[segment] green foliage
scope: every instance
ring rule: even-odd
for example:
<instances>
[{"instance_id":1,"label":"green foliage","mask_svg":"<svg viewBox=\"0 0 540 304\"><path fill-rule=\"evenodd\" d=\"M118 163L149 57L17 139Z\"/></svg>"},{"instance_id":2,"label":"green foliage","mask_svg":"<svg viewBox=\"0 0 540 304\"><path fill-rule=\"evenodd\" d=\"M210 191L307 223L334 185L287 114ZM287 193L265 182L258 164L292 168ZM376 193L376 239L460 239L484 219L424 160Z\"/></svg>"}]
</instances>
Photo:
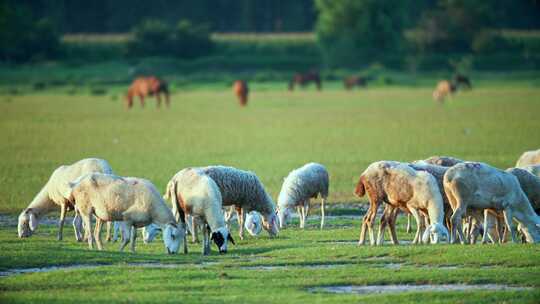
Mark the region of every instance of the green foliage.
<instances>
[{"instance_id":1,"label":"green foliage","mask_svg":"<svg viewBox=\"0 0 540 304\"><path fill-rule=\"evenodd\" d=\"M7 62L22 62L30 60L39 60L55 58L58 55L60 48L59 40L60 36L56 29L52 20L47 18L35 20L30 12L23 6L8 5L7 2L1 2L0 7L0 60Z\"/></svg>"},{"instance_id":2,"label":"green foliage","mask_svg":"<svg viewBox=\"0 0 540 304\"><path fill-rule=\"evenodd\" d=\"M319 14L316 28L318 40L322 48L326 63L333 65L350 65L355 63L372 61L383 58L385 54L398 52L402 49L403 37L403 24L406 13L406 1L399 1L351 0L337 1L327 0L317 0L315 4Z\"/></svg>"},{"instance_id":3,"label":"green foliage","mask_svg":"<svg viewBox=\"0 0 540 304\"><path fill-rule=\"evenodd\" d=\"M419 50L424 52L435 53L471 52L476 39L481 40L476 43L476 48L481 48L482 40L486 40L484 32L490 25L491 18L489 7L490 1L486 0L475 1L459 0L439 0L436 8L424 11L417 27L418 34L414 36L413 44Z\"/></svg>"},{"instance_id":4,"label":"green foliage","mask_svg":"<svg viewBox=\"0 0 540 304\"><path fill-rule=\"evenodd\" d=\"M170 56L182 58L193 58L207 55L212 52L214 45L210 38L209 27L201 25L193 25L189 20L180 20L176 27L172 27L165 23L159 20L146 20L132 29L133 40L128 43L128 53L133 56L143 57L144 56Z\"/></svg>"}]
</instances>

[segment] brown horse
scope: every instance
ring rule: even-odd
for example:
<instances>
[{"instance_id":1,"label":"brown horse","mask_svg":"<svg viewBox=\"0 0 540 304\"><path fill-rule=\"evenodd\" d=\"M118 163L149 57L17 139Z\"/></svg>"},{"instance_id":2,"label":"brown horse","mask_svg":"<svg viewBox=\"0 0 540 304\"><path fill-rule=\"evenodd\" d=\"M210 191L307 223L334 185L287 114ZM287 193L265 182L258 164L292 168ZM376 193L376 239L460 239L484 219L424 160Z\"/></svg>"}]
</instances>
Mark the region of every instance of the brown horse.
<instances>
[{"instance_id":1,"label":"brown horse","mask_svg":"<svg viewBox=\"0 0 540 304\"><path fill-rule=\"evenodd\" d=\"M163 93L165 96L165 101L168 108L170 103L168 85L165 81L154 76L149 77L140 77L135 79L128 90L126 98L126 105L129 110L133 105L133 100L135 96L139 96L142 108L144 105L144 98L147 96L151 96L156 95L157 105L159 109L161 102L161 94Z\"/></svg>"},{"instance_id":2,"label":"brown horse","mask_svg":"<svg viewBox=\"0 0 540 304\"><path fill-rule=\"evenodd\" d=\"M355 86L360 87L366 87L367 85L367 78L359 76L348 76L343 79L343 83L346 90L350 90L354 88Z\"/></svg>"},{"instance_id":3,"label":"brown horse","mask_svg":"<svg viewBox=\"0 0 540 304\"><path fill-rule=\"evenodd\" d=\"M313 81L316 85L319 92L322 88L321 78L319 73L315 71L309 71L311 72L303 73L296 73L293 77L291 81L289 83L289 91L293 91L294 89L295 84L297 84L303 87Z\"/></svg>"},{"instance_id":4,"label":"brown horse","mask_svg":"<svg viewBox=\"0 0 540 304\"><path fill-rule=\"evenodd\" d=\"M234 82L233 87L233 91L239 100L240 106L246 106L248 101L248 97L249 89L246 81L242 80L238 80Z\"/></svg>"}]
</instances>

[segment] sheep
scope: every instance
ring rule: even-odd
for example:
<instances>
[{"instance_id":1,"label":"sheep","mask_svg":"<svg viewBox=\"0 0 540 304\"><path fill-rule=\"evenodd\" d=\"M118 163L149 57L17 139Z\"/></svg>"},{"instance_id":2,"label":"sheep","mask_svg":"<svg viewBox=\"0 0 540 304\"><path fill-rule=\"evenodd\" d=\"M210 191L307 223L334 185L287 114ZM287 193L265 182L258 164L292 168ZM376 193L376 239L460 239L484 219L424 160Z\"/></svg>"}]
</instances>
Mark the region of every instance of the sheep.
<instances>
[{"instance_id":1,"label":"sheep","mask_svg":"<svg viewBox=\"0 0 540 304\"><path fill-rule=\"evenodd\" d=\"M165 198L171 201L173 208L173 212L185 226L185 221L186 215L190 215L194 217L195 221L203 224L203 255L208 255L210 252L210 239L217 245L220 254L227 252L227 242L229 241L234 245L235 243L226 226L222 210L222 198L220 190L215 181L198 168L186 168L174 175L168 183L165 194Z\"/></svg>"},{"instance_id":2,"label":"sheep","mask_svg":"<svg viewBox=\"0 0 540 304\"><path fill-rule=\"evenodd\" d=\"M437 84L436 88L433 93L433 99L438 102L443 103L446 97L452 94L456 91L456 87L455 84L451 83L452 82L446 80L442 80Z\"/></svg>"},{"instance_id":3,"label":"sheep","mask_svg":"<svg viewBox=\"0 0 540 304\"><path fill-rule=\"evenodd\" d=\"M527 197L532 206L534 210L540 211L540 178L528 171L520 168L510 168L505 171L510 173L516 177L523 191Z\"/></svg>"},{"instance_id":4,"label":"sheep","mask_svg":"<svg viewBox=\"0 0 540 304\"><path fill-rule=\"evenodd\" d=\"M537 150L527 151L522 154L518 160L515 167L522 168L533 165L540 165L540 149Z\"/></svg>"},{"instance_id":5,"label":"sheep","mask_svg":"<svg viewBox=\"0 0 540 304\"><path fill-rule=\"evenodd\" d=\"M60 206L60 215L58 235L57 236L58 240L62 240L63 236L63 229L66 211L75 208L68 200L65 194L69 189L69 182L73 181L82 175L93 172L112 173L112 170L108 162L102 159L92 158L86 158L69 165L65 165L61 166L54 171L45 185L35 197L25 210L22 211L18 219L18 235L20 238L29 237L37 228L38 223L41 217L51 211L56 210ZM80 217L76 211L76 215L73 221L73 225L75 229L75 237L77 241L83 241L82 230L82 222Z\"/></svg>"},{"instance_id":6,"label":"sheep","mask_svg":"<svg viewBox=\"0 0 540 304\"><path fill-rule=\"evenodd\" d=\"M262 228L262 219L261 214L255 211L252 211L248 213L246 217L244 226L248 233L253 236L257 236L261 232Z\"/></svg>"},{"instance_id":7,"label":"sheep","mask_svg":"<svg viewBox=\"0 0 540 304\"><path fill-rule=\"evenodd\" d=\"M270 236L277 236L279 232L276 214L276 209L275 204L272 199L255 173L225 166L210 166L199 168L202 173L208 175L217 185L220 191L222 199L222 206L228 206L233 205L236 207L239 224L239 237L244 240L244 226L245 214L254 211L261 213L263 222L263 228L268 232Z\"/></svg>"},{"instance_id":8,"label":"sheep","mask_svg":"<svg viewBox=\"0 0 540 304\"><path fill-rule=\"evenodd\" d=\"M300 168L293 170L289 174L284 180L281 190L278 197L278 212L280 228L285 227L290 216L290 209L296 206L300 216L300 228L304 228L309 208L309 203L311 198L317 198L320 194L321 200L321 219L320 228L323 230L325 218L325 202L328 196L329 182L329 178L327 170L323 165L316 163L308 163Z\"/></svg>"},{"instance_id":9,"label":"sheep","mask_svg":"<svg viewBox=\"0 0 540 304\"><path fill-rule=\"evenodd\" d=\"M247 105L248 99L249 89L246 81L242 80L238 80L234 82L233 87L233 91L237 97L240 105L242 107Z\"/></svg>"},{"instance_id":10,"label":"sheep","mask_svg":"<svg viewBox=\"0 0 540 304\"><path fill-rule=\"evenodd\" d=\"M433 156L421 161L417 161L412 163L422 164L422 162L424 162L428 164L446 167L451 167L459 163L465 162L462 160L457 158L446 156Z\"/></svg>"},{"instance_id":11,"label":"sheep","mask_svg":"<svg viewBox=\"0 0 540 304\"><path fill-rule=\"evenodd\" d=\"M488 209L503 210L504 219L507 227L511 234L513 243L515 241L514 230L511 224L513 217L520 223L526 236L527 242L540 242L540 218L535 214L527 197L521 188L518 179L510 173L492 167L484 163L464 162L454 166L445 173L444 180L444 187L454 214L451 218L452 226L451 238L453 242L457 241L456 231L463 244L465 239L461 230L461 220L468 208L481 210Z\"/></svg>"},{"instance_id":12,"label":"sheep","mask_svg":"<svg viewBox=\"0 0 540 304\"><path fill-rule=\"evenodd\" d=\"M73 203L81 214L85 223L85 227L90 233L92 215L96 216L96 224L94 234L88 233L88 245L91 250L95 241L98 251L103 249L100 235L102 222L121 221L123 235L126 236L121 245L120 249L122 252L126 245L131 242L131 251L135 253L136 229L152 223L160 225L163 231L163 238L168 254L177 253L181 243L181 237L186 235L182 226L178 226L173 214L153 184L146 179L130 177L122 177L111 174L93 173L82 176L70 184L69 201Z\"/></svg>"},{"instance_id":13,"label":"sheep","mask_svg":"<svg viewBox=\"0 0 540 304\"><path fill-rule=\"evenodd\" d=\"M433 243L437 243L441 237L446 236L448 240L448 232L443 224L444 212L443 200L435 179L431 174L421 171L416 171L406 164L390 161L380 161L370 165L362 174L355 190L355 194L361 197L367 193L370 200L370 209L364 218L359 243L360 245L364 243L366 228L370 228L370 238L372 246L375 242L373 232L371 227L379 204L384 201L396 208L406 209L412 213L417 223L417 231L413 243L428 242L431 236ZM422 231L423 220L420 216L420 212L426 213L431 223L421 237ZM381 232L379 232L379 242L380 240Z\"/></svg>"}]
</instances>

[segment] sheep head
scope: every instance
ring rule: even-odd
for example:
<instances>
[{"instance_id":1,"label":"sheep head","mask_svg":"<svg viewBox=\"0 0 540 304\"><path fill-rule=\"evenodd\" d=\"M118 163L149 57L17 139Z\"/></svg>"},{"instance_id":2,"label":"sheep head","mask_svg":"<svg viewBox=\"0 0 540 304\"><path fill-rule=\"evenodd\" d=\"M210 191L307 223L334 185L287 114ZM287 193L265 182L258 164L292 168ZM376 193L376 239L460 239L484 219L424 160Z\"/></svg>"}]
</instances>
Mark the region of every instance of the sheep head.
<instances>
[{"instance_id":1,"label":"sheep head","mask_svg":"<svg viewBox=\"0 0 540 304\"><path fill-rule=\"evenodd\" d=\"M185 235L185 231L175 223L170 223L164 226L163 233L163 238L165 246L167 250L168 254L176 254L178 251L182 242L184 241ZM156 231L155 233L157 233L157 229Z\"/></svg>"},{"instance_id":2,"label":"sheep head","mask_svg":"<svg viewBox=\"0 0 540 304\"><path fill-rule=\"evenodd\" d=\"M266 230L271 229L269 224L266 220L265 223L266 224L262 224L263 220L261 218L260 214L254 211L251 212L247 214L245 221L245 225L244 225L249 234L253 236L257 236L261 231L263 226L264 225L264 226ZM275 214L271 214L274 216L275 218ZM268 233L272 234L270 231Z\"/></svg>"},{"instance_id":3,"label":"sheep head","mask_svg":"<svg viewBox=\"0 0 540 304\"><path fill-rule=\"evenodd\" d=\"M227 244L229 240L235 246L235 242L231 235L226 227L221 227L217 229L213 233L212 231L211 238L217 246L220 254L223 254L227 252Z\"/></svg>"},{"instance_id":4,"label":"sheep head","mask_svg":"<svg viewBox=\"0 0 540 304\"><path fill-rule=\"evenodd\" d=\"M450 239L448 230L440 223L436 223L431 225L424 231L424 233L422 237L422 242L428 244L428 243L437 244L443 238L445 238L448 243Z\"/></svg>"},{"instance_id":5,"label":"sheep head","mask_svg":"<svg viewBox=\"0 0 540 304\"><path fill-rule=\"evenodd\" d=\"M271 236L277 236L279 232L278 223L278 218L276 213L273 212L268 215L262 217L262 226L270 235ZM258 219L259 223L259 227L260 225L260 217L258 217L254 216L254 220ZM246 223L248 222L248 218L246 218ZM260 232L260 227L259 230ZM249 228L248 231L249 233Z\"/></svg>"},{"instance_id":6,"label":"sheep head","mask_svg":"<svg viewBox=\"0 0 540 304\"><path fill-rule=\"evenodd\" d=\"M37 217L33 209L32 208L28 208L23 211L20 215L18 219L18 234L19 238L23 238L31 236L37 227L38 221Z\"/></svg>"}]
</instances>

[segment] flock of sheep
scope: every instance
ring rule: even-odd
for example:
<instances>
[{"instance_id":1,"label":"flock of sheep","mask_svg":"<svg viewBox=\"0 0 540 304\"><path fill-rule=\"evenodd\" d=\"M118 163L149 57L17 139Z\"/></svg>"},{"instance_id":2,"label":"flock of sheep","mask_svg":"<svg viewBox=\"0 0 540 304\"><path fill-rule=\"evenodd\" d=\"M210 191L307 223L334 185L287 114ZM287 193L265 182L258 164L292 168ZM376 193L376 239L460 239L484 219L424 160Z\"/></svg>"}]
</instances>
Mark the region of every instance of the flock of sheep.
<instances>
[{"instance_id":1,"label":"flock of sheep","mask_svg":"<svg viewBox=\"0 0 540 304\"><path fill-rule=\"evenodd\" d=\"M138 228L143 228L144 242L151 242L160 230L168 253L187 252L187 234L191 233L193 241L197 241L197 230L203 231L203 254L210 254L212 240L221 253L226 253L228 242L235 243L228 228L233 210L237 212L240 238L244 239L244 227L254 236L264 228L272 236L276 236L291 218L292 209L296 208L300 218L300 227L304 229L311 199L321 196L321 230L325 219L325 202L328 196L329 176L325 167L316 163L309 163L290 172L284 180L276 205L256 175L252 172L224 166L213 166L182 169L169 180L163 198L152 183L146 179L131 177L121 177L114 174L108 162L102 159L91 158L81 160L71 165L61 166L53 172L49 180L18 218L18 237L29 237L36 230L39 220L48 212L60 209L58 239L62 240L62 232L67 211L75 210L74 226L76 240L81 241L86 238L90 248L102 249L101 230L103 223L107 222L108 240L112 223L122 231L121 251L130 243L134 252ZM514 168L503 171L483 163L463 161L452 157L434 157L410 163L391 161L380 161L373 163L362 173L354 191L360 197L367 195L370 206L362 222L359 244L364 244L367 231L372 245L384 243L384 229L389 226L393 243L398 244L395 223L399 211L412 215L418 225L413 243L437 243L444 239L449 242L474 243L481 233L483 242L504 242L508 234L514 242L519 231L526 242L540 242L540 218L535 212L540 212L540 150L525 152ZM381 203L385 205L376 241L373 226ZM227 213L222 210L227 205L231 208ZM95 217L95 228L92 234L92 221ZM516 232L512 220L518 223Z\"/></svg>"}]
</instances>

